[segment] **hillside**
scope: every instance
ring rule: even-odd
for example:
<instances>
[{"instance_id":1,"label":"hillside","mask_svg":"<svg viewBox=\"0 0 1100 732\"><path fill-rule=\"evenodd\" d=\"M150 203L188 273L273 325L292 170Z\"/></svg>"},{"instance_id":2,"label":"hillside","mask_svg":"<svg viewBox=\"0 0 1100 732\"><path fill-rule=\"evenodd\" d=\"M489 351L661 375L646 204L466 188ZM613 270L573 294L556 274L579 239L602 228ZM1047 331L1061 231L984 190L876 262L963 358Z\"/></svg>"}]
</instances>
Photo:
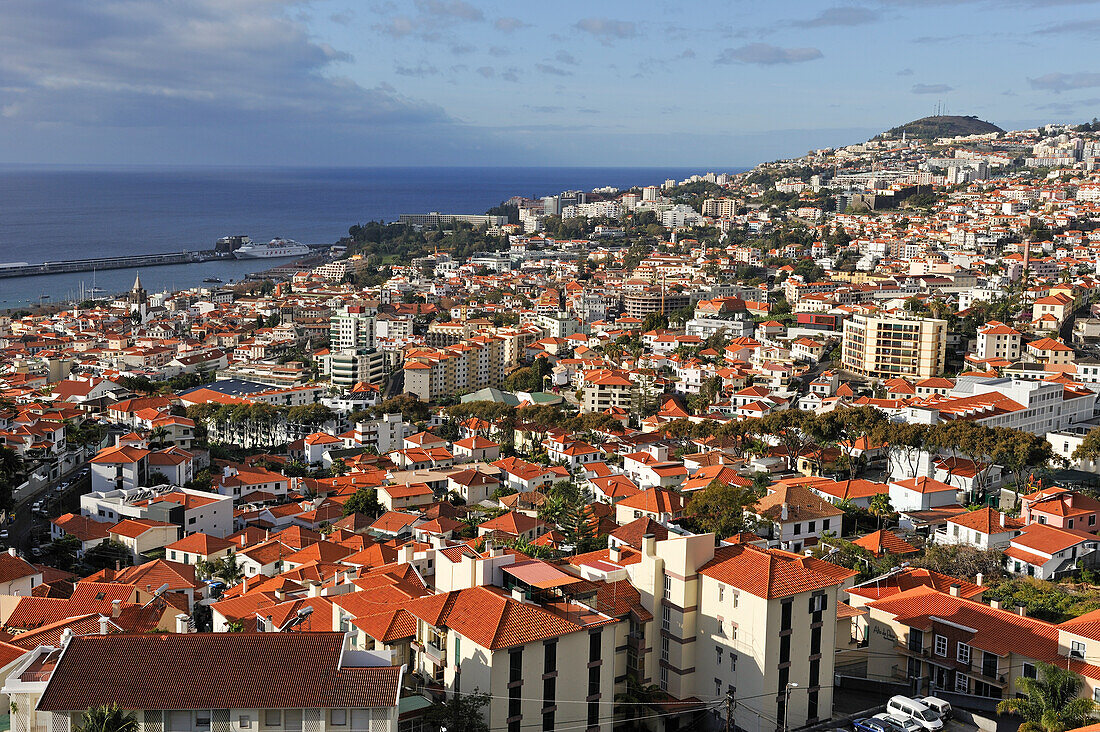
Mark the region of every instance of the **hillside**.
<instances>
[{"instance_id":1,"label":"hillside","mask_svg":"<svg viewBox=\"0 0 1100 732\"><path fill-rule=\"evenodd\" d=\"M972 116L930 116L910 122L888 130L886 134L899 137L904 132L910 137L915 137L923 139L931 139L939 137L950 137L962 135L983 134L1004 131L1000 127Z\"/></svg>"}]
</instances>

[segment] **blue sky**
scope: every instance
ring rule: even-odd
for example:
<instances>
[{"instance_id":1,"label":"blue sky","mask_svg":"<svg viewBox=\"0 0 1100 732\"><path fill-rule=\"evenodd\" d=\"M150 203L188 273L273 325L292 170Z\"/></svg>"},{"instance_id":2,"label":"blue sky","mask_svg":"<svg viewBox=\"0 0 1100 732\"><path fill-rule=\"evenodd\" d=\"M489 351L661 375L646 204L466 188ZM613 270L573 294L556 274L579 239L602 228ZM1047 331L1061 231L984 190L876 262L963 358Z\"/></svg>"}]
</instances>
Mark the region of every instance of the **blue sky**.
<instances>
[{"instance_id":1,"label":"blue sky","mask_svg":"<svg viewBox=\"0 0 1100 732\"><path fill-rule=\"evenodd\" d=\"M1100 2L1085 0L870 0L855 3L638 1L478 2L474 0L316 0L5 0L0 3L0 162L65 164L342 165L686 165L718 168L801 154L809 148L858 141L898 123L929 114L940 100L951 113L974 114L1008 128L1100 117L1100 75L1095 66L1100 36Z\"/></svg>"}]
</instances>

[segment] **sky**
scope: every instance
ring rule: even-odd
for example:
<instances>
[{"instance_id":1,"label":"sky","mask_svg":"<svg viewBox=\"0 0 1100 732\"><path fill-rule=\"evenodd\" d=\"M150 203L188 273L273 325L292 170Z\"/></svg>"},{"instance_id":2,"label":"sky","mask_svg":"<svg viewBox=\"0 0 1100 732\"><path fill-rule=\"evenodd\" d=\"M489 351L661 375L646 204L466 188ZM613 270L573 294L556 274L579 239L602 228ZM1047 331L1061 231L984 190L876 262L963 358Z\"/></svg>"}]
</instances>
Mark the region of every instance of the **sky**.
<instances>
[{"instance_id":1,"label":"sky","mask_svg":"<svg viewBox=\"0 0 1100 732\"><path fill-rule=\"evenodd\" d=\"M1100 0L858 0L852 3L740 0L605 0L537 2L452 0L4 0L0 4L0 163L68 165L473 166L747 166L821 147L858 142L897 124L931 114L938 103L952 114L972 114L1008 129L1100 117Z\"/></svg>"}]
</instances>

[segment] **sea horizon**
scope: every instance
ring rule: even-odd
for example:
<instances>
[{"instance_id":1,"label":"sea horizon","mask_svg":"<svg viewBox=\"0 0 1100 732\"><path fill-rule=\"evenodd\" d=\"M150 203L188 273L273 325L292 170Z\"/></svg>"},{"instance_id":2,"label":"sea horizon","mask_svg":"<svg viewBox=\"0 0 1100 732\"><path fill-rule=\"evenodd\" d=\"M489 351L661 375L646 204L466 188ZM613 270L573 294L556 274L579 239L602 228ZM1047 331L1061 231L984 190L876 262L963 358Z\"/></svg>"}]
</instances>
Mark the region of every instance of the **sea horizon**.
<instances>
[{"instance_id":1,"label":"sea horizon","mask_svg":"<svg viewBox=\"0 0 1100 732\"><path fill-rule=\"evenodd\" d=\"M554 167L508 166L370 166L310 167L286 166L72 166L0 164L0 263L52 261L98 257L211 249L220 236L246 234L258 242L279 236L311 244L331 244L346 236L350 225L372 221L396 221L401 213L447 212L481 214L514 195L536 197L606 186L660 185L666 178L683 179L693 174L742 172L744 168L558 166ZM0 279L0 309L67 299L93 284L91 272ZM272 266L275 262L258 260L145 267L139 271L149 290L176 290L199 285L206 276L237 279ZM96 271L94 284L112 293L130 289L137 269Z\"/></svg>"}]
</instances>

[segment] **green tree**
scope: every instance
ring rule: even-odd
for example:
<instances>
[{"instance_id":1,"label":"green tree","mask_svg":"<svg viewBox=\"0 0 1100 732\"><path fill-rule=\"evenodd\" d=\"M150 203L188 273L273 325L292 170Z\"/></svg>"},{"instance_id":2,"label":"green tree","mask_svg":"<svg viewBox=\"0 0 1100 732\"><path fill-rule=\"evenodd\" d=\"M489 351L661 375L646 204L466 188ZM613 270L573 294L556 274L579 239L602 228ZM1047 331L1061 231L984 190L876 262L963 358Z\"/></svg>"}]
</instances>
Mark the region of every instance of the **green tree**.
<instances>
[{"instance_id":1,"label":"green tree","mask_svg":"<svg viewBox=\"0 0 1100 732\"><path fill-rule=\"evenodd\" d=\"M243 577L242 569L236 560L235 555L231 550L226 556L211 560L200 560L195 564L196 573L203 578L221 580L228 586L232 586L238 583Z\"/></svg>"},{"instance_id":2,"label":"green tree","mask_svg":"<svg viewBox=\"0 0 1100 732\"><path fill-rule=\"evenodd\" d=\"M10 509L13 502L13 492L19 483L23 470L22 458L12 449L5 446L0 446L0 509Z\"/></svg>"},{"instance_id":3,"label":"green tree","mask_svg":"<svg viewBox=\"0 0 1100 732\"><path fill-rule=\"evenodd\" d=\"M644 723L645 718L653 716L652 706L658 703L665 695L657 684L646 685L639 682L633 673L628 673L625 690L616 695L614 699L616 703L614 710L620 721L616 722L615 729L625 732L641 732L647 729Z\"/></svg>"},{"instance_id":4,"label":"green tree","mask_svg":"<svg viewBox=\"0 0 1100 732\"><path fill-rule=\"evenodd\" d=\"M454 693L450 698L443 702L434 704L425 715L425 719L430 729L445 729L449 732L489 732L490 729L483 711L490 703L490 696L475 688L473 693L469 694Z\"/></svg>"},{"instance_id":5,"label":"green tree","mask_svg":"<svg viewBox=\"0 0 1100 732\"><path fill-rule=\"evenodd\" d=\"M1011 698L1000 701L997 706L997 714L1015 714L1023 719L1018 732L1059 732L1087 725L1092 719L1097 706L1094 700L1078 696L1083 682L1079 675L1067 669L1062 669L1047 663L1038 663L1038 678L1018 677L1015 684L1025 695L1020 698Z\"/></svg>"},{"instance_id":6,"label":"green tree","mask_svg":"<svg viewBox=\"0 0 1100 732\"><path fill-rule=\"evenodd\" d=\"M123 710L118 704L111 704L89 708L81 716L78 722L73 728L73 732L138 732L139 726L137 719L131 712Z\"/></svg>"},{"instance_id":7,"label":"green tree","mask_svg":"<svg viewBox=\"0 0 1100 732\"><path fill-rule=\"evenodd\" d=\"M377 499L377 492L375 488L369 487L361 487L344 503L343 512L345 516L357 513L372 517L378 515L381 511L381 507Z\"/></svg>"},{"instance_id":8,"label":"green tree","mask_svg":"<svg viewBox=\"0 0 1100 732\"><path fill-rule=\"evenodd\" d=\"M760 495L750 486L728 485L716 478L703 489L693 494L686 508L686 513L701 532L713 532L721 539L751 528L752 523L751 518L746 517L746 511L755 504Z\"/></svg>"},{"instance_id":9,"label":"green tree","mask_svg":"<svg viewBox=\"0 0 1100 732\"><path fill-rule=\"evenodd\" d=\"M889 499L889 495L885 493L879 493L872 497L869 504L869 512L877 519L880 530L884 520L894 515L894 511Z\"/></svg>"}]
</instances>

